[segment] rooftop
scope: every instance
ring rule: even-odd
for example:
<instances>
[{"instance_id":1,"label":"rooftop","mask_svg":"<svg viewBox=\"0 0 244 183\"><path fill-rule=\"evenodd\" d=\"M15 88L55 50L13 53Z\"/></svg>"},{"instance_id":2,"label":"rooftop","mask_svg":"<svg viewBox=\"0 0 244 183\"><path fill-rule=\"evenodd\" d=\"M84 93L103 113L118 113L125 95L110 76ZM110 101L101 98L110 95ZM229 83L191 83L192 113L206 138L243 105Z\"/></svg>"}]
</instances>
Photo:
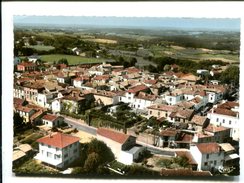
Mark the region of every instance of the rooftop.
<instances>
[{"instance_id":1,"label":"rooftop","mask_svg":"<svg viewBox=\"0 0 244 183\"><path fill-rule=\"evenodd\" d=\"M117 142L121 144L124 144L130 136L119 132L114 131L109 129L103 128L98 128L97 133L99 135L107 138Z\"/></svg>"},{"instance_id":2,"label":"rooftop","mask_svg":"<svg viewBox=\"0 0 244 183\"><path fill-rule=\"evenodd\" d=\"M136 85L138 86L134 86L129 89L128 88L128 92L133 93L135 93L148 89L148 87L144 85Z\"/></svg>"},{"instance_id":3,"label":"rooftop","mask_svg":"<svg viewBox=\"0 0 244 183\"><path fill-rule=\"evenodd\" d=\"M50 114L47 114L43 116L42 119L45 120L53 122L54 120L58 118L58 116Z\"/></svg>"},{"instance_id":4,"label":"rooftop","mask_svg":"<svg viewBox=\"0 0 244 183\"><path fill-rule=\"evenodd\" d=\"M217 153L221 151L221 145L220 147L217 143L213 142L215 143L201 143L196 145L201 153L204 154L206 154Z\"/></svg>"},{"instance_id":5,"label":"rooftop","mask_svg":"<svg viewBox=\"0 0 244 183\"><path fill-rule=\"evenodd\" d=\"M70 145L71 144L78 142L80 139L77 137L76 137L69 135L60 133L56 133L54 134L48 135L37 140L37 142L41 143L55 147L59 148L63 148Z\"/></svg>"}]
</instances>

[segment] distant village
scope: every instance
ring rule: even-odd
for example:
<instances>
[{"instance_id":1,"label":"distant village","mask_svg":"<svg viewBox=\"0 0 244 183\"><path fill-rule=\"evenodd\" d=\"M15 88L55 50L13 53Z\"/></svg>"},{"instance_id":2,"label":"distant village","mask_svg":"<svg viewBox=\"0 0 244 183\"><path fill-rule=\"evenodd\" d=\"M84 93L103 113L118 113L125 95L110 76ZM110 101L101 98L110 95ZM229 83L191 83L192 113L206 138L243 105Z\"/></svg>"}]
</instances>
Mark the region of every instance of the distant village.
<instances>
[{"instance_id":1,"label":"distant village","mask_svg":"<svg viewBox=\"0 0 244 183\"><path fill-rule=\"evenodd\" d=\"M81 156L80 147L85 137L77 135L82 132L90 137L103 142L111 149L117 162L126 165L132 165L139 162L145 151L157 156L170 158L187 157L187 168L174 167L156 169L154 164L148 160L143 163L146 168L158 171L160 175L204 175L208 176L229 173L239 167L239 143L240 137L239 104L239 97L238 90L231 85L224 84L217 80L206 80L205 74L212 75L225 70L227 66L212 65L212 70L196 70L196 74L179 72L177 64L170 65L169 70L159 74L150 72L136 67L130 67L126 68L122 65L116 65L106 62L99 64L82 64L70 66L64 63L58 64L42 64L41 69L37 60L42 58L37 56L31 56L26 60L21 62L17 59L14 60L15 67L13 92L14 100L14 115L18 120L22 119L22 124L18 124L18 121L14 121L15 134L22 133L23 128L32 128L39 134L33 143L31 136L27 141L23 135L15 138L13 154L13 168L19 167L26 161L31 158L60 171L66 170ZM122 175L126 173L119 168L114 168L108 163L105 167Z\"/></svg>"}]
</instances>

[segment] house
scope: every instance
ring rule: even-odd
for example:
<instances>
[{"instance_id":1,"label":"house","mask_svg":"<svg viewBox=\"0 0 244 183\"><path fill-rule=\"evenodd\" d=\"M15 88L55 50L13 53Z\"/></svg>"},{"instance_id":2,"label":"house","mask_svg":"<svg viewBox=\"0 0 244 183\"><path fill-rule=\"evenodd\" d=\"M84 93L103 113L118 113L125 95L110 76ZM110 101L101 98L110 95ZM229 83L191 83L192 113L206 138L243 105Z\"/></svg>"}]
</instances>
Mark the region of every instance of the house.
<instances>
[{"instance_id":1,"label":"house","mask_svg":"<svg viewBox=\"0 0 244 183\"><path fill-rule=\"evenodd\" d=\"M157 96L152 94L150 94L143 92L139 92L138 95L137 94L134 98L134 100L133 104L130 105L135 109L138 109L143 110L147 109L147 107L151 106L157 98Z\"/></svg>"},{"instance_id":2,"label":"house","mask_svg":"<svg viewBox=\"0 0 244 183\"><path fill-rule=\"evenodd\" d=\"M30 117L37 111L35 110L32 108L31 108L24 106L17 106L15 109L16 112L19 113L20 117L24 118L23 119L23 123L24 122L26 123L31 122L30 119Z\"/></svg>"},{"instance_id":3,"label":"house","mask_svg":"<svg viewBox=\"0 0 244 183\"><path fill-rule=\"evenodd\" d=\"M195 129L195 131L202 131L202 129L209 125L209 121L210 122L208 118L205 116L194 115L189 123L190 124L193 126L191 127Z\"/></svg>"},{"instance_id":4,"label":"house","mask_svg":"<svg viewBox=\"0 0 244 183\"><path fill-rule=\"evenodd\" d=\"M61 99L62 105L61 104L62 108L60 108L71 113L76 113L76 114L80 113L82 109L86 108L85 103L86 105L86 99L83 97L79 97L81 96L77 95L73 94L75 95L69 95L65 96Z\"/></svg>"},{"instance_id":5,"label":"house","mask_svg":"<svg viewBox=\"0 0 244 183\"><path fill-rule=\"evenodd\" d=\"M138 159L144 148L138 145L136 145L136 137L124 134L110 129L102 128L98 128L97 131L97 139L104 142L105 143L110 147L116 158L121 163L129 165L133 163L134 160Z\"/></svg>"},{"instance_id":6,"label":"house","mask_svg":"<svg viewBox=\"0 0 244 183\"><path fill-rule=\"evenodd\" d=\"M225 95L226 95L227 91L228 91L226 87L222 85L207 85L205 89L204 87L204 91L206 91L206 93L208 96L208 102L214 104L215 104L219 101L222 100Z\"/></svg>"},{"instance_id":7,"label":"house","mask_svg":"<svg viewBox=\"0 0 244 183\"><path fill-rule=\"evenodd\" d=\"M73 81L73 86L78 87L76 88L81 88L83 84L90 80L90 77L88 76L82 76L75 78Z\"/></svg>"},{"instance_id":8,"label":"house","mask_svg":"<svg viewBox=\"0 0 244 183\"><path fill-rule=\"evenodd\" d=\"M28 57L28 61L34 63L36 63L38 59L39 60L41 57L37 55L32 55Z\"/></svg>"},{"instance_id":9,"label":"house","mask_svg":"<svg viewBox=\"0 0 244 183\"><path fill-rule=\"evenodd\" d=\"M173 92L169 92L167 95L166 93L165 100L168 105L174 105L178 103L183 100L184 100L184 95L182 91L178 89L174 90Z\"/></svg>"},{"instance_id":10,"label":"house","mask_svg":"<svg viewBox=\"0 0 244 183\"><path fill-rule=\"evenodd\" d=\"M51 103L51 108L53 113L57 113L61 112L62 108L62 103L60 98L56 98L58 99L54 99Z\"/></svg>"},{"instance_id":11,"label":"house","mask_svg":"<svg viewBox=\"0 0 244 183\"><path fill-rule=\"evenodd\" d=\"M175 147L176 143L175 145L175 140L177 139L178 131L176 129L172 128L168 128L166 129L161 131L159 137L158 141L157 142L157 146L162 147Z\"/></svg>"},{"instance_id":12,"label":"house","mask_svg":"<svg viewBox=\"0 0 244 183\"><path fill-rule=\"evenodd\" d=\"M163 118L167 119L172 112L176 111L178 107L177 106L173 106L164 104L155 104L157 105L152 105L146 108L148 108L148 118L152 117L153 116L157 118L158 119Z\"/></svg>"},{"instance_id":13,"label":"house","mask_svg":"<svg viewBox=\"0 0 244 183\"><path fill-rule=\"evenodd\" d=\"M222 143L228 140L231 134L229 133L231 133L231 129L229 128L228 128L221 126L216 126L212 124L209 124L205 129L204 127L204 131L213 134L214 139L213 141L218 143Z\"/></svg>"},{"instance_id":14,"label":"house","mask_svg":"<svg viewBox=\"0 0 244 183\"><path fill-rule=\"evenodd\" d=\"M64 122L64 118L63 117L50 114L47 114L42 117L42 121L44 125L51 128L54 127L58 127Z\"/></svg>"},{"instance_id":15,"label":"house","mask_svg":"<svg viewBox=\"0 0 244 183\"><path fill-rule=\"evenodd\" d=\"M225 154L225 157L224 166L235 166L239 164L240 157L239 156L236 152L235 148L229 143L222 143L220 144L219 144L223 150Z\"/></svg>"},{"instance_id":16,"label":"house","mask_svg":"<svg viewBox=\"0 0 244 183\"><path fill-rule=\"evenodd\" d=\"M231 130L231 137L235 140L239 141L240 135L239 128L240 130L239 111L239 103L233 102L229 102L229 101L222 104L215 106L209 111L207 115L210 120L210 123L216 126L221 126L232 129Z\"/></svg>"},{"instance_id":17,"label":"house","mask_svg":"<svg viewBox=\"0 0 244 183\"><path fill-rule=\"evenodd\" d=\"M188 82L187 83L191 85L195 85L198 80L200 80L200 78L199 77L189 73L190 74L184 74L179 77L180 80L184 80Z\"/></svg>"},{"instance_id":18,"label":"house","mask_svg":"<svg viewBox=\"0 0 244 183\"><path fill-rule=\"evenodd\" d=\"M140 93L138 92L148 92L150 90L147 86L143 85L138 85L134 86L128 89L124 94L124 95L119 97L119 100L120 102L129 103L129 104L132 108L135 101L135 97Z\"/></svg>"},{"instance_id":19,"label":"house","mask_svg":"<svg viewBox=\"0 0 244 183\"><path fill-rule=\"evenodd\" d=\"M17 71L23 72L28 71L33 71L37 70L37 65L35 63L27 62L21 62L23 63L19 63L17 66Z\"/></svg>"},{"instance_id":20,"label":"house","mask_svg":"<svg viewBox=\"0 0 244 183\"><path fill-rule=\"evenodd\" d=\"M119 98L116 93L109 91L99 90L95 90L97 91L93 92L93 95L95 99L95 103L96 103L100 105L113 105L111 104L115 105L119 102Z\"/></svg>"},{"instance_id":21,"label":"house","mask_svg":"<svg viewBox=\"0 0 244 183\"><path fill-rule=\"evenodd\" d=\"M49 135L48 135L37 140L39 144L39 152L35 157L35 159L42 161L44 163L46 163L59 169L63 169L68 167L68 166L79 158L80 154L80 145L79 140L81 140L77 137L74 137L70 135L59 133L54 133Z\"/></svg>"},{"instance_id":22,"label":"house","mask_svg":"<svg viewBox=\"0 0 244 183\"><path fill-rule=\"evenodd\" d=\"M223 166L224 162L224 152L221 147L220 145L215 142L211 142L213 143L202 143L193 145L190 147L190 151L194 156L194 158L198 165L197 170L205 171L209 171L213 172L217 170L219 168L217 167Z\"/></svg>"},{"instance_id":23,"label":"house","mask_svg":"<svg viewBox=\"0 0 244 183\"><path fill-rule=\"evenodd\" d=\"M13 164L13 168L17 167L18 166L22 163L26 161L27 159L33 155L33 151L32 147L28 144L22 144L18 146L13 149L13 158L12 160Z\"/></svg>"},{"instance_id":24,"label":"house","mask_svg":"<svg viewBox=\"0 0 244 183\"><path fill-rule=\"evenodd\" d=\"M57 78L58 83L64 83L62 84L69 83L70 83L70 79L71 80L68 72L66 75L66 73L60 72L57 74L56 80Z\"/></svg>"},{"instance_id":25,"label":"house","mask_svg":"<svg viewBox=\"0 0 244 183\"><path fill-rule=\"evenodd\" d=\"M194 110L182 108L178 108L176 112L172 112L169 116L170 121L169 119L169 121L173 123L188 123L190 121L194 114Z\"/></svg>"}]
</instances>

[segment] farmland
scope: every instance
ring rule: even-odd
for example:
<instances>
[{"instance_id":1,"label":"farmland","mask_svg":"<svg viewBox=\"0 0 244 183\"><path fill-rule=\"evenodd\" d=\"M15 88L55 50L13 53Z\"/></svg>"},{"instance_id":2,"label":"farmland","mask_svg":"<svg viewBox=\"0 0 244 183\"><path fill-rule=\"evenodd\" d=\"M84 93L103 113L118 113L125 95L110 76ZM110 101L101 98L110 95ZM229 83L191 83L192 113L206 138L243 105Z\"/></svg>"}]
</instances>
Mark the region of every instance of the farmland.
<instances>
[{"instance_id":1,"label":"farmland","mask_svg":"<svg viewBox=\"0 0 244 183\"><path fill-rule=\"evenodd\" d=\"M216 50L197 48L189 48L177 46L158 46L154 45L150 47L150 51L154 54L155 57L170 56L170 57L175 58L187 59L195 61L208 60L221 60L225 62L239 62L239 57L238 53L224 50Z\"/></svg>"},{"instance_id":2,"label":"farmland","mask_svg":"<svg viewBox=\"0 0 244 183\"><path fill-rule=\"evenodd\" d=\"M40 55L42 61L51 63L56 62L61 59L64 58L66 58L67 59L69 64L72 65L74 65L84 63L101 63L105 61L104 59L89 58L85 58L80 56L69 55L61 54L51 54L49 55Z\"/></svg>"}]
</instances>

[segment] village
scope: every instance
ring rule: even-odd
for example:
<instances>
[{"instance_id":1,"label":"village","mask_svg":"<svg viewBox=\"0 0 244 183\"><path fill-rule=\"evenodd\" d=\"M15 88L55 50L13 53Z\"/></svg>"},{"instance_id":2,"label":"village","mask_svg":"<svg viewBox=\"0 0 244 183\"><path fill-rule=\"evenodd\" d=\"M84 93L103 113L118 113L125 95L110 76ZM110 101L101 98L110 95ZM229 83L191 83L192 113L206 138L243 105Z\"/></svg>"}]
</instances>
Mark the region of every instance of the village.
<instances>
[{"instance_id":1,"label":"village","mask_svg":"<svg viewBox=\"0 0 244 183\"><path fill-rule=\"evenodd\" d=\"M65 63L50 64L50 63L41 64L36 61L42 57L31 56L25 60L15 62L13 94L14 98L14 134L13 169L16 173L21 172L21 166L29 161L37 161L48 169L45 173L51 172L71 174L76 170L82 174L73 164L83 156L81 151L86 143L95 143L96 139L105 143L114 155L114 160L103 162L102 168L122 176L127 174L125 167L135 165L149 171L153 171L152 174L164 176L186 175L195 176L208 176L224 174L228 175L235 171L239 171L239 148L240 132L238 87L223 83L217 80L210 80L206 75L210 76L217 72L224 72L228 66L212 65L210 70L204 68L196 70L194 74L180 72L180 65L174 64L168 65L167 71L159 73L153 73L135 66L126 67L108 62L72 65ZM91 164L90 172L94 173L99 164ZM89 163L85 163L87 169Z\"/></svg>"}]
</instances>

